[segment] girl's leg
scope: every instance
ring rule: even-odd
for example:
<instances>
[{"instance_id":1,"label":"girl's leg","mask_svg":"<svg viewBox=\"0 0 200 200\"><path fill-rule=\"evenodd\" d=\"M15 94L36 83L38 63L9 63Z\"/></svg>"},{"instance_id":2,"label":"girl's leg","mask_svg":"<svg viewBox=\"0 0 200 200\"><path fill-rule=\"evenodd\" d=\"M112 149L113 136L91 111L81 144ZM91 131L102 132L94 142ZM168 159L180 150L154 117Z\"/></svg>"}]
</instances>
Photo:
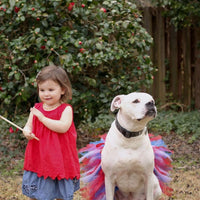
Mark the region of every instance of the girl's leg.
<instances>
[{"instance_id":1,"label":"girl's leg","mask_svg":"<svg viewBox=\"0 0 200 200\"><path fill-rule=\"evenodd\" d=\"M37 200L35 199L29 198L31 199L28 200Z\"/></svg>"}]
</instances>

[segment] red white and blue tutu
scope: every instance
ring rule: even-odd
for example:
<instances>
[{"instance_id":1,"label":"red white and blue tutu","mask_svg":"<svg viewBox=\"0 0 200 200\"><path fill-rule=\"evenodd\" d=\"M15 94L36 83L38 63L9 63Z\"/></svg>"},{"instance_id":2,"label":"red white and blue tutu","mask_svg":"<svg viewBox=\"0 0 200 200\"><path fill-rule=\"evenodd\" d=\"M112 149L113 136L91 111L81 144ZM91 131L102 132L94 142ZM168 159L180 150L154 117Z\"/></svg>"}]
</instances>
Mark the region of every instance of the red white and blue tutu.
<instances>
[{"instance_id":1,"label":"red white and blue tutu","mask_svg":"<svg viewBox=\"0 0 200 200\"><path fill-rule=\"evenodd\" d=\"M90 200L106 200L105 192L104 175L101 166L101 153L105 143L105 139L107 134L101 135L99 141L92 142L85 147L80 149L79 152L83 156L80 158L81 168L82 180L85 186L81 189L83 198ZM171 161L172 163L171 156L170 158L172 152L167 147L162 139L161 135L156 136L149 134L150 141L155 155L155 164L154 173L158 179L163 193L169 196L172 194L173 189L167 186L171 179L169 173L172 168Z\"/></svg>"}]
</instances>

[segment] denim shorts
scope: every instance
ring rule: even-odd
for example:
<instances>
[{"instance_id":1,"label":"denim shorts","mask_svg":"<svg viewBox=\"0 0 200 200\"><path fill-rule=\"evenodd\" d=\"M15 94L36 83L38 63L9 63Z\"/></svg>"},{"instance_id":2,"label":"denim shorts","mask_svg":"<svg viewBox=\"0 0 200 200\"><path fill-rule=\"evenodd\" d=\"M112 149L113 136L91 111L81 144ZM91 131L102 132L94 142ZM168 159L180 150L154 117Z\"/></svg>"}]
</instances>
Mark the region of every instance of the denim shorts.
<instances>
[{"instance_id":1,"label":"denim shorts","mask_svg":"<svg viewBox=\"0 0 200 200\"><path fill-rule=\"evenodd\" d=\"M54 180L50 178L45 179L42 177L38 177L36 173L28 171L24 171L23 179L22 184L22 193L30 198L33 198L39 200L51 200L58 199L69 200L73 200L73 195L80 187L80 181L76 179L60 179L62 180L54 179Z\"/></svg>"}]
</instances>

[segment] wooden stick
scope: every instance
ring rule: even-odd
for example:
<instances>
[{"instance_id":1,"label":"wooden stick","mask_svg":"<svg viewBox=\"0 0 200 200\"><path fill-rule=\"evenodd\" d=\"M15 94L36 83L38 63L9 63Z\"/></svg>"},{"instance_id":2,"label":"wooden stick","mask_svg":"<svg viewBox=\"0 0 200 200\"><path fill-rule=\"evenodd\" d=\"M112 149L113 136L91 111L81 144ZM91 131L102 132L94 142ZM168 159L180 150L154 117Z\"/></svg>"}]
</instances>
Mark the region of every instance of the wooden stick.
<instances>
[{"instance_id":1,"label":"wooden stick","mask_svg":"<svg viewBox=\"0 0 200 200\"><path fill-rule=\"evenodd\" d=\"M0 118L4 120L9 123L23 132L23 129L17 125L12 122L1 115L0 114ZM39 137L38 139L35 135L33 138L39 141Z\"/></svg>"}]
</instances>

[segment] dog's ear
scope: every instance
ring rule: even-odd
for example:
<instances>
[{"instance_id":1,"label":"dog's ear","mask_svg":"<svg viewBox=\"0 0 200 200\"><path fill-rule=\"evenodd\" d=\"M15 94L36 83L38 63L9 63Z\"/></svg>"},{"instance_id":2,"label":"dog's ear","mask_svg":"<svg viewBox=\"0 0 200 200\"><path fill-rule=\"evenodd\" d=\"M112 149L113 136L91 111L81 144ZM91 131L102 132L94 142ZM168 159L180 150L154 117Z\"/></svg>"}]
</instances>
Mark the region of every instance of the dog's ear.
<instances>
[{"instance_id":1,"label":"dog's ear","mask_svg":"<svg viewBox=\"0 0 200 200\"><path fill-rule=\"evenodd\" d=\"M120 109L121 105L122 97L125 95L120 95L116 96L112 101L111 106L110 108L112 112L116 110L116 109Z\"/></svg>"}]
</instances>

